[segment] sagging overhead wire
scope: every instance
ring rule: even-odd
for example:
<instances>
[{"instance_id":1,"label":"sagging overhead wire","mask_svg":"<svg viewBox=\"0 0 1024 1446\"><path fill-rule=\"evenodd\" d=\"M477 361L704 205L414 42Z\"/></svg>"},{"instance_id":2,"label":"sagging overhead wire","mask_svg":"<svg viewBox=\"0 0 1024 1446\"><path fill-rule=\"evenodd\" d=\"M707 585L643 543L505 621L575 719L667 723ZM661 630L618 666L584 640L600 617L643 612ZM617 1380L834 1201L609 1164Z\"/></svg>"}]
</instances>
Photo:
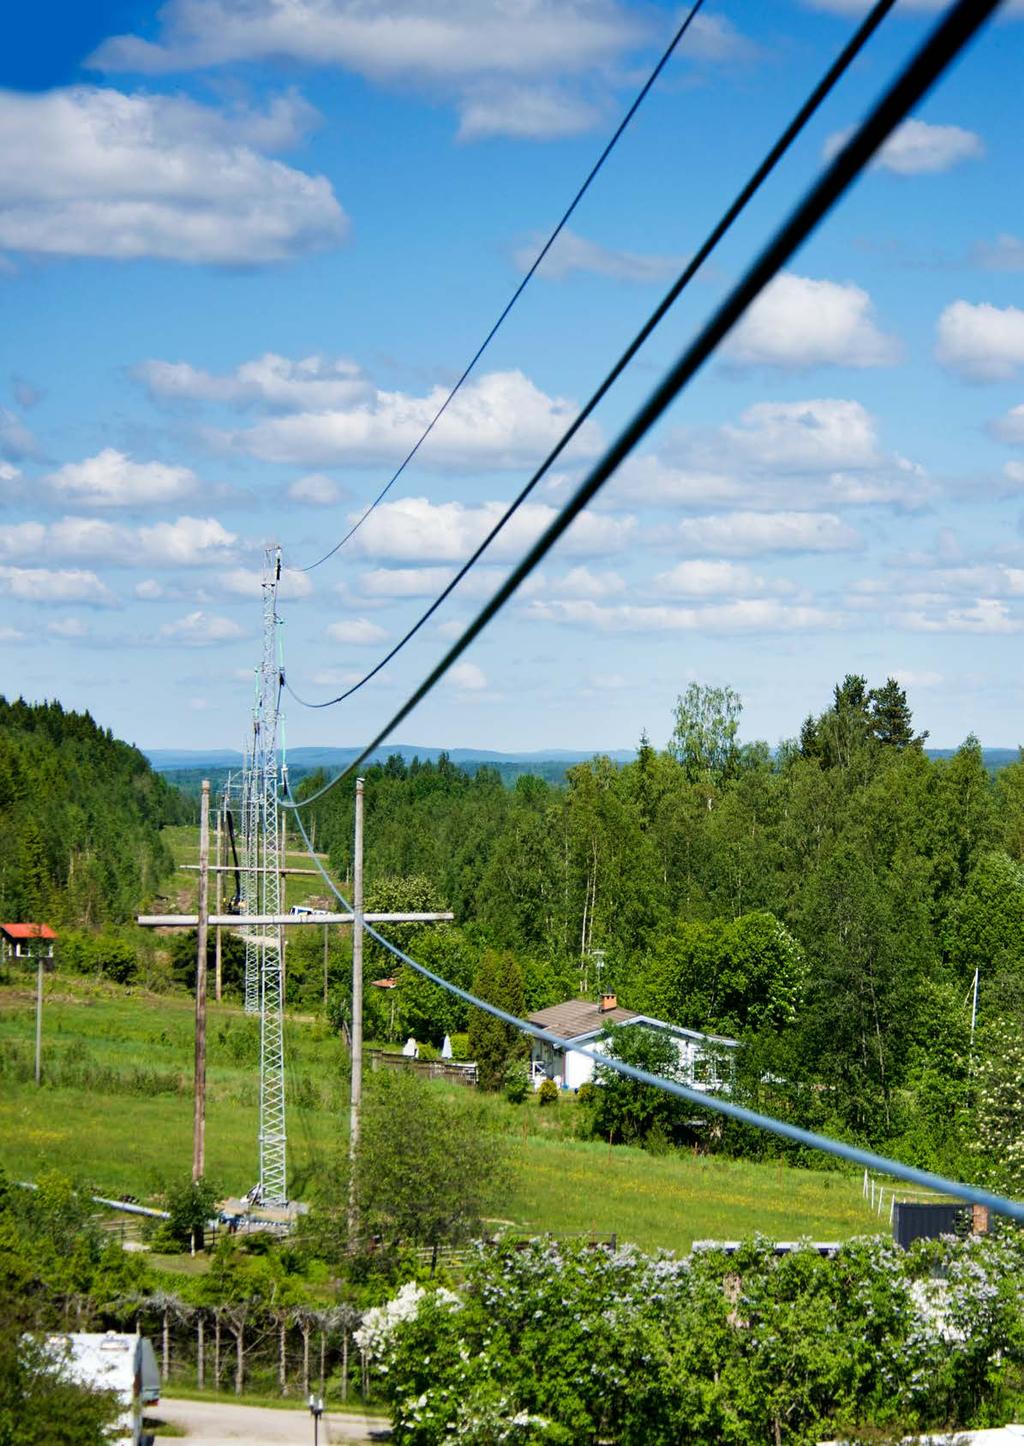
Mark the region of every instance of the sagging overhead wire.
<instances>
[{"instance_id":1,"label":"sagging overhead wire","mask_svg":"<svg viewBox=\"0 0 1024 1446\"><path fill-rule=\"evenodd\" d=\"M563 435L484 538L418 620L372 669L336 697L317 702L306 701L285 681L288 692L302 706L313 709L327 708L345 701L374 678L393 660L440 608L539 484L639 351L805 127L897 0L878 0L875 5L686 266Z\"/></svg>"},{"instance_id":2,"label":"sagging overhead wire","mask_svg":"<svg viewBox=\"0 0 1024 1446\"><path fill-rule=\"evenodd\" d=\"M352 526L334 546L315 562L300 570L308 572L314 570L344 547L384 498L414 458L474 368L558 238L674 52L702 8L704 0L695 1L676 30L668 45L535 259L471 359L420 436L385 485Z\"/></svg>"},{"instance_id":3,"label":"sagging overhead wire","mask_svg":"<svg viewBox=\"0 0 1024 1446\"><path fill-rule=\"evenodd\" d=\"M772 239L537 540L440 661L357 757L331 780L301 802L287 801L281 805L292 810L310 805L360 766L433 688L507 602L709 358L742 315L848 189L887 138L992 14L1002 0L956 0L835 158L800 201Z\"/></svg>"},{"instance_id":4,"label":"sagging overhead wire","mask_svg":"<svg viewBox=\"0 0 1024 1446\"><path fill-rule=\"evenodd\" d=\"M643 1070L611 1056L577 1045L572 1050L643 1085L648 1085L697 1106L861 1167L981 1206L1018 1221L1024 1221L1024 1205L984 1189L952 1180L848 1143L825 1136ZM565 1047L564 1038L520 1018L476 996L419 963L364 920L361 927L391 955L440 988L509 1025L525 1035L551 1044L561 1050ZM331 891L346 912L354 912L352 905L342 894L315 855L300 815L296 813L296 821L308 853Z\"/></svg>"}]
</instances>

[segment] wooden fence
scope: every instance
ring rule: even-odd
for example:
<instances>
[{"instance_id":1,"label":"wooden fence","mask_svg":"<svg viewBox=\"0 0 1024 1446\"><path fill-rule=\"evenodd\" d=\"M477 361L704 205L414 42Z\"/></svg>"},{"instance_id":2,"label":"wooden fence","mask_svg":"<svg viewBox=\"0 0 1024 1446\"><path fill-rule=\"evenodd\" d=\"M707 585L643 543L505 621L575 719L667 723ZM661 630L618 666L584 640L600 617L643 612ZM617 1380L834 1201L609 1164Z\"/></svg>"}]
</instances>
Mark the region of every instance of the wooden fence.
<instances>
[{"instance_id":1,"label":"wooden fence","mask_svg":"<svg viewBox=\"0 0 1024 1446\"><path fill-rule=\"evenodd\" d=\"M410 1070L431 1079L442 1079L473 1087L478 1084L478 1071L475 1063L458 1063L448 1060L422 1060L378 1049L368 1051L371 1068L377 1070L382 1068L398 1070Z\"/></svg>"}]
</instances>

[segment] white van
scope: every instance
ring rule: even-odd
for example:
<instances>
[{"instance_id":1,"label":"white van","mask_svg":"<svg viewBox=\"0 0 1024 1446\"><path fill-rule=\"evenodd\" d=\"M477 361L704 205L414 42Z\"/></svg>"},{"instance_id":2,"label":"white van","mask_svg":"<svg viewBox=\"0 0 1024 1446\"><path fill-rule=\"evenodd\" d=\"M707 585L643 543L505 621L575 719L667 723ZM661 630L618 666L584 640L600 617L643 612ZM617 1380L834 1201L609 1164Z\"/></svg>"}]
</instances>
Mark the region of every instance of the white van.
<instances>
[{"instance_id":1,"label":"white van","mask_svg":"<svg viewBox=\"0 0 1024 1446\"><path fill-rule=\"evenodd\" d=\"M143 1406L159 1400L159 1375L151 1345L140 1336L107 1332L55 1334L47 1337L47 1348L55 1358L65 1362L71 1379L81 1384L117 1391L122 1407L116 1423L117 1435L112 1438L112 1446L152 1446L154 1438L142 1432Z\"/></svg>"}]
</instances>

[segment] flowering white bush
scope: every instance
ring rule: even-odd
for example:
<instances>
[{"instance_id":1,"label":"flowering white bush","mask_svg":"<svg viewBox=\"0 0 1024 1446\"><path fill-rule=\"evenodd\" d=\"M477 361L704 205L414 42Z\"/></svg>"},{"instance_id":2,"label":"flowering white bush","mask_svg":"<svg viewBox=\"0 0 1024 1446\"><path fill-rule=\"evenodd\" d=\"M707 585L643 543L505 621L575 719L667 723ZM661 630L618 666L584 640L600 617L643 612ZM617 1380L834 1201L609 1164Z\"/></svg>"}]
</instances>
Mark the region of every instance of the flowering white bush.
<instances>
[{"instance_id":1,"label":"flowering white bush","mask_svg":"<svg viewBox=\"0 0 1024 1446\"><path fill-rule=\"evenodd\" d=\"M992 1179L997 1186L1016 1194L1024 1193L1024 1042L1018 1029L1004 1024L994 1031L988 1053L980 1062L975 1079L977 1094L975 1121L978 1141L985 1155L993 1162Z\"/></svg>"},{"instance_id":2,"label":"flowering white bush","mask_svg":"<svg viewBox=\"0 0 1024 1446\"><path fill-rule=\"evenodd\" d=\"M427 1291L415 1282L408 1282L401 1287L395 1297L381 1306L368 1309L364 1315L360 1326L354 1334L354 1339L358 1347L370 1357L379 1360L386 1356L395 1332L399 1327L416 1319L420 1303L427 1296ZM439 1286L432 1293L432 1299L457 1309L461 1304L459 1296Z\"/></svg>"},{"instance_id":3,"label":"flowering white bush","mask_svg":"<svg viewBox=\"0 0 1024 1446\"><path fill-rule=\"evenodd\" d=\"M885 1240L851 1241L830 1261L809 1248L778 1258L766 1241L753 1240L731 1258L714 1251L680 1260L668 1255L647 1258L636 1249L568 1248L550 1240L478 1252L461 1293L405 1285L390 1304L368 1313L359 1337L392 1407L396 1441L416 1446L602 1442L633 1446L667 1446L671 1443L811 1443L866 1427L894 1432L964 1426L993 1417L1005 1370L1024 1359L1021 1301L1024 1251L1014 1235L1004 1240L945 1241L907 1254Z\"/></svg>"}]
</instances>

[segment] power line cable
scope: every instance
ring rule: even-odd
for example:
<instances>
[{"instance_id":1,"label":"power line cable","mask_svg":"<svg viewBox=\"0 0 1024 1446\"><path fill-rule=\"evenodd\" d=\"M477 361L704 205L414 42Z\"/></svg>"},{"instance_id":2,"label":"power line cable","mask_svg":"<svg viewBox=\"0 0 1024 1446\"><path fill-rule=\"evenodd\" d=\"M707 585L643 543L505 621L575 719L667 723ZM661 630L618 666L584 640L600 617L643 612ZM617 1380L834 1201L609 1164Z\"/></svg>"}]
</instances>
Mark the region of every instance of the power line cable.
<instances>
[{"instance_id":1,"label":"power line cable","mask_svg":"<svg viewBox=\"0 0 1024 1446\"><path fill-rule=\"evenodd\" d=\"M656 1075L583 1046L574 1046L572 1050L633 1080L742 1123L843 1160L940 1193L944 1193L1020 1221L1024 1221L1024 1205L984 1189L952 1180L848 1143L828 1137ZM523 1033L564 1050L566 1039L520 1018L476 996L419 963L357 914L356 923L395 957L435 985ZM355 912L314 855L299 813L295 818L309 853L328 886L346 912Z\"/></svg>"},{"instance_id":2,"label":"power line cable","mask_svg":"<svg viewBox=\"0 0 1024 1446\"><path fill-rule=\"evenodd\" d=\"M381 672L423 627L447 599L535 489L680 296L860 52L897 0L878 1L692 258L564 434L471 555L418 620L371 670L336 697L313 703L299 696L286 680L285 685L292 698L302 706L313 709L331 707L348 699Z\"/></svg>"},{"instance_id":3,"label":"power line cable","mask_svg":"<svg viewBox=\"0 0 1024 1446\"><path fill-rule=\"evenodd\" d=\"M840 199L880 147L915 104L920 101L999 4L1001 0L956 0L829 166L800 201L764 249L534 544L439 662L358 756L331 780L299 803L289 799L281 805L293 811L309 805L362 765L431 690L507 602L709 358L746 310Z\"/></svg>"},{"instance_id":4,"label":"power line cable","mask_svg":"<svg viewBox=\"0 0 1024 1446\"><path fill-rule=\"evenodd\" d=\"M484 339L425 429L381 491L339 542L315 562L300 570L307 572L314 570L344 547L380 503L411 462L472 371L556 241L641 105L704 4L704 0L695 0L662 55L527 272Z\"/></svg>"}]
</instances>

